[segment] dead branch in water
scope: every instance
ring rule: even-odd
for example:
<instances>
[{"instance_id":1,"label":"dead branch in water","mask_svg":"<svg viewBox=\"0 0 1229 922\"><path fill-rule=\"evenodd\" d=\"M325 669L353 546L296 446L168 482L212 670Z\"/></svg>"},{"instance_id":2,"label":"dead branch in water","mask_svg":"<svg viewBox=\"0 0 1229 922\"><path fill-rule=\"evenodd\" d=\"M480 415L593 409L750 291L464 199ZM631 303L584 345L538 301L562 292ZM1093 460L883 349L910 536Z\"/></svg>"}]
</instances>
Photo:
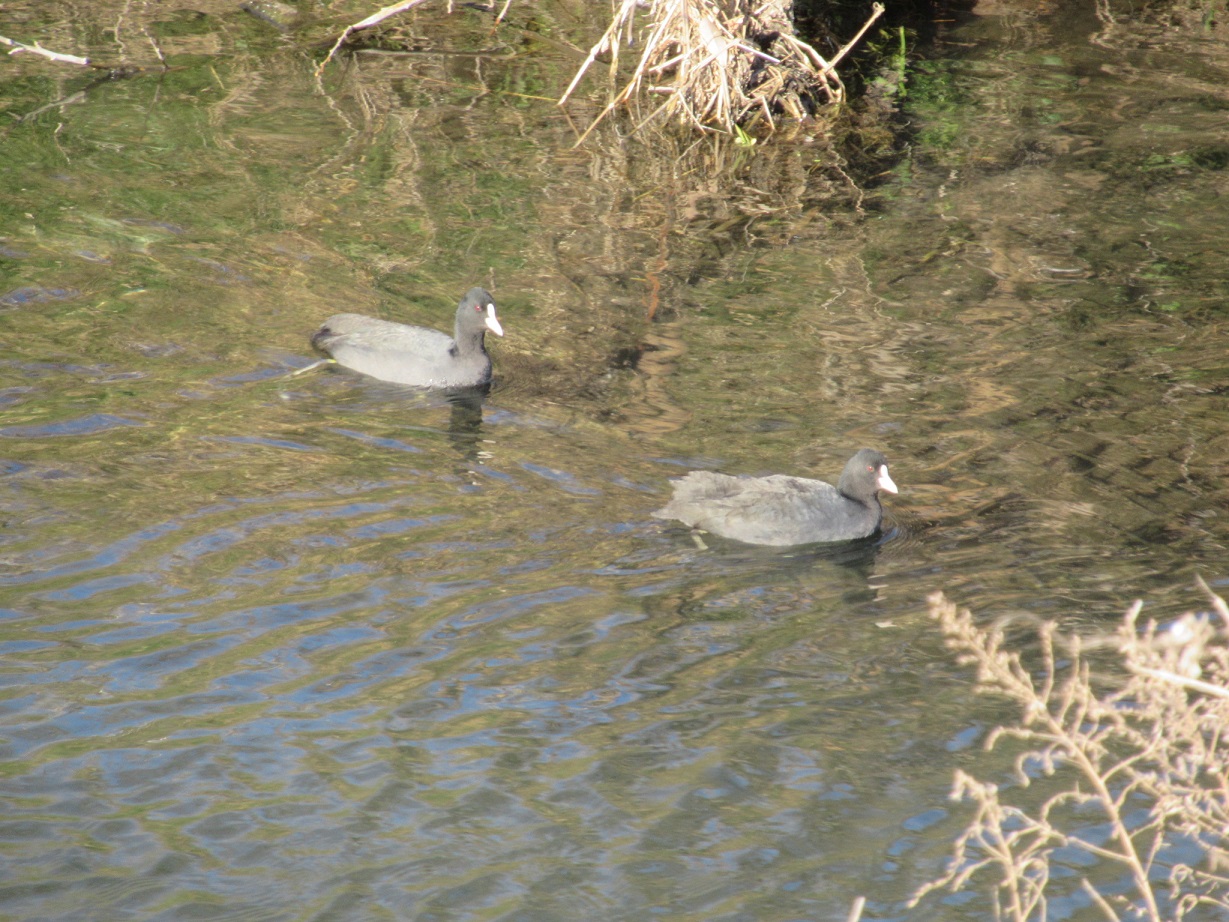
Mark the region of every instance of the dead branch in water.
<instances>
[{"instance_id":1,"label":"dead branch in water","mask_svg":"<svg viewBox=\"0 0 1229 922\"><path fill-rule=\"evenodd\" d=\"M315 75L318 79L322 74L324 69L330 62L337 52L354 33L378 24L393 16L427 2L427 0L402 0L404 1L383 8L360 21L345 28L332 47L324 60L316 68Z\"/></svg>"},{"instance_id":2,"label":"dead branch in water","mask_svg":"<svg viewBox=\"0 0 1229 922\"><path fill-rule=\"evenodd\" d=\"M23 52L27 52L42 56L56 62L87 66L91 63L87 58L56 52L44 48L36 42L32 45L10 39L0 35L0 44L10 46L12 50L7 53L13 55Z\"/></svg>"},{"instance_id":3,"label":"dead branch in water","mask_svg":"<svg viewBox=\"0 0 1229 922\"><path fill-rule=\"evenodd\" d=\"M675 117L702 130L734 133L736 127L759 114L772 128L774 111L800 121L819 103L841 103L845 90L834 68L884 11L877 2L867 23L830 63L808 44L795 37L783 1L765 3L749 13L720 0L651 0L639 59L629 79L580 137L579 144L612 111L631 104L643 91L666 99L641 122L641 126L662 117ZM632 44L635 18L643 0L621 0L608 29L592 48L558 103L564 106L594 62L605 53L610 56L609 73L612 86L617 84L621 50Z\"/></svg>"}]
</instances>

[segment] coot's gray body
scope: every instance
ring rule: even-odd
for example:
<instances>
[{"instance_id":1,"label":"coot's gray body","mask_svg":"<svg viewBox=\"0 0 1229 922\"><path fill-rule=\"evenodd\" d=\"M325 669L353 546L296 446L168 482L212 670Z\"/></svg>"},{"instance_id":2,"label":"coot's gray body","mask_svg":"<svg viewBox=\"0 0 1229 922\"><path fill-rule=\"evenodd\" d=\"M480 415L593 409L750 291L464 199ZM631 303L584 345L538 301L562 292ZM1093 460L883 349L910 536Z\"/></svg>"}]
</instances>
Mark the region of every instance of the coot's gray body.
<instances>
[{"instance_id":1,"label":"coot's gray body","mask_svg":"<svg viewBox=\"0 0 1229 922\"><path fill-rule=\"evenodd\" d=\"M330 355L340 365L388 382L431 388L466 388L487 384L491 377L491 359L485 348L484 336L487 331L503 336L492 296L484 288L476 287L467 292L457 308L454 337L433 329L397 323L352 313L342 313L329 318L312 338L313 346Z\"/></svg>"},{"instance_id":2,"label":"coot's gray body","mask_svg":"<svg viewBox=\"0 0 1229 922\"><path fill-rule=\"evenodd\" d=\"M855 540L868 537L878 530L883 515L878 496L879 491L898 492L888 473L887 457L873 449L861 449L846 465L836 488L823 481L780 475L761 477L737 477L706 471L694 471L673 482L673 497L665 507L653 513L654 517L678 520L694 528L750 544L780 546Z\"/></svg>"}]
</instances>

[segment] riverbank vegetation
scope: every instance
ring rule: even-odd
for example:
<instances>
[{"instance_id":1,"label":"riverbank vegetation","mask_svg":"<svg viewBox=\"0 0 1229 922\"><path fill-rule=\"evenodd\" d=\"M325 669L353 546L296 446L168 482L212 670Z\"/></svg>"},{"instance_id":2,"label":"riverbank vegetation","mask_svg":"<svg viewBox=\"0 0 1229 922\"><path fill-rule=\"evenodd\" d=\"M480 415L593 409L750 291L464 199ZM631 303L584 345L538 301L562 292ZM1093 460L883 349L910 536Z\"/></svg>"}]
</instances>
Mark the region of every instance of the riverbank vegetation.
<instances>
[{"instance_id":1,"label":"riverbank vegetation","mask_svg":"<svg viewBox=\"0 0 1229 922\"><path fill-rule=\"evenodd\" d=\"M622 0L614 5L608 26L590 49L558 101L564 106L599 62L605 64L608 101L582 135L582 139L611 113L626 109L635 115L638 128L659 121L675 121L702 132L716 131L748 138L747 130L772 131L780 121L800 123L812 118L824 107L845 102L846 92L837 68L885 12L878 1L865 7L865 21L851 37L823 36L826 44L837 49L829 58L795 33L792 0L765 0L754 5L735 0ZM430 0L402 0L345 27L332 45L318 74L352 38ZM249 9L267 17L268 0L248 4ZM502 22L512 2L507 0L495 17Z\"/></svg>"},{"instance_id":2,"label":"riverbank vegetation","mask_svg":"<svg viewBox=\"0 0 1229 922\"><path fill-rule=\"evenodd\" d=\"M413 57L441 50L437 27L441 20L459 21L458 34L485 34L484 46L446 52L479 56L536 55L545 46L573 57L571 70L555 73L527 97L554 100L575 124L579 143L617 112L628 116L622 134L647 128L682 128L684 134L734 137L746 146L787 126L824 139L835 133L850 96L841 75L854 48L883 45L884 5L868 0L814 2L804 10L805 36L799 31L793 0L617 0L608 11L559 0L455 4L449 0L404 0L373 10L357 2L345 4L286 3L281 0L246 0L201 13L201 21L226 30L233 15L248 16L284 33L287 43L310 55L321 90L330 92L326 78L332 71L348 82L370 56ZM57 48L64 35L0 35L11 53L37 55L58 63L88 67L111 79L164 72L168 64L156 29L128 9L115 13L114 35L146 34L153 57L118 43L119 61L97 50L88 58L71 52L79 43L70 39ZM106 0L96 9L100 21L112 21Z\"/></svg>"},{"instance_id":3,"label":"riverbank vegetation","mask_svg":"<svg viewBox=\"0 0 1229 922\"><path fill-rule=\"evenodd\" d=\"M1229 605L1200 582L1210 601L1210 612L1189 613L1167 625L1141 619L1141 603L1132 606L1113 635L1094 640L1061 634L1052 622L1035 626L1040 661L1033 662L1013 648L1011 624L983 626L940 594L930 597L931 613L960 662L975 667L979 688L1019 706L1019 719L990 733L985 748L1014 747L1014 784L988 782L958 770L951 798L973 805L973 817L958 840L948 869L914 898L939 888L962 889L989 877L995 918L1023 922L1045 920L1054 885L1080 868L1116 866L1122 873L1110 888L1083 877L1078 882L1084 903L1097 907L1107 919L1179 920L1194 912L1229 911L1229 737ZM1040 797L1026 789L1045 787Z\"/></svg>"},{"instance_id":4,"label":"riverbank vegetation","mask_svg":"<svg viewBox=\"0 0 1229 922\"><path fill-rule=\"evenodd\" d=\"M599 55L607 55L611 87L620 82L619 61L625 51L641 47L634 70L594 123L621 106L643 107L638 102L649 94L664 100L641 118L640 125L658 118L674 119L701 130L720 130L732 133L750 126L771 130L779 119L803 122L824 105L843 102L846 93L836 67L884 11L882 4L874 3L864 26L829 60L795 34L788 0L771 0L755 6L729 0L652 0L640 43L632 42L640 3L636 0L621 0L609 28L592 49L559 102L565 103Z\"/></svg>"}]
</instances>

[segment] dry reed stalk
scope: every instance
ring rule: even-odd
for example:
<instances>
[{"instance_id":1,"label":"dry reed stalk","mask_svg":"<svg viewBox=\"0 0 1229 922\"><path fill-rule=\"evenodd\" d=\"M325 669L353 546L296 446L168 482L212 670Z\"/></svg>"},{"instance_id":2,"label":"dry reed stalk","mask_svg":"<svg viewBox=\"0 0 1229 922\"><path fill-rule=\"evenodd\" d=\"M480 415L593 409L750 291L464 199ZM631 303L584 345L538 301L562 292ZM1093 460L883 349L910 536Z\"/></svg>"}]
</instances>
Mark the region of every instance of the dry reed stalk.
<instances>
[{"instance_id":1,"label":"dry reed stalk","mask_svg":"<svg viewBox=\"0 0 1229 922\"><path fill-rule=\"evenodd\" d=\"M665 100L639 123L637 130L662 116L676 118L703 131L734 133L738 125L759 114L771 129L775 127L774 112L796 120L804 120L819 103L838 104L844 100L844 87L834 68L884 11L878 2L862 29L829 62L808 44L794 36L788 14L789 0L764 0L757 6L744 6L741 0L648 0L647 25L640 55L628 79L617 93L622 48L634 44L636 17L645 0L619 0L607 29L591 49L557 104L564 105L601 54L610 54L609 75L612 97L578 140L579 145L608 114L631 103L643 90ZM343 29L316 71L317 80L351 35L424 3L428 0L400 0ZM506 0L495 21L502 22L512 0Z\"/></svg>"},{"instance_id":2,"label":"dry reed stalk","mask_svg":"<svg viewBox=\"0 0 1229 922\"><path fill-rule=\"evenodd\" d=\"M726 0L650 0L641 54L630 76L580 138L578 144L610 113L631 103L643 90L666 99L638 124L637 129L660 117L674 117L703 131L735 132L736 127L755 113L761 113L772 128L774 110L798 120L806 116L807 102L841 103L845 91L834 66L884 11L879 3L857 36L830 63L812 47L793 36L783 0L771 0L752 10ZM617 85L621 46L630 40L640 0L621 0L604 35L592 48L558 103L564 105L600 54L610 53L609 77L612 87Z\"/></svg>"}]
</instances>

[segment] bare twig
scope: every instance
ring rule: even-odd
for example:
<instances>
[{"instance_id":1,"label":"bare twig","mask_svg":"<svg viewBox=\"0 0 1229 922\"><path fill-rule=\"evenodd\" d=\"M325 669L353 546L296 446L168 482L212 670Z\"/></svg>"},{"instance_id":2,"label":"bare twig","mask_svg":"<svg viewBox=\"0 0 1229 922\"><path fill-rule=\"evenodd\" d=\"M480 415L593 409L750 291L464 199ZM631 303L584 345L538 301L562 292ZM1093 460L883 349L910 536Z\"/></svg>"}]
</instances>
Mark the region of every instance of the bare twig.
<instances>
[{"instance_id":1,"label":"bare twig","mask_svg":"<svg viewBox=\"0 0 1229 922\"><path fill-rule=\"evenodd\" d=\"M1201 576L1196 575L1196 584L1208 597L1214 609L1220 616L1225 623L1225 627L1229 629L1229 606L1223 598L1214 593Z\"/></svg>"},{"instance_id":2,"label":"bare twig","mask_svg":"<svg viewBox=\"0 0 1229 922\"><path fill-rule=\"evenodd\" d=\"M1102 911L1110 922L1120 922L1120 917L1113 909L1101 894L1096 891L1092 886L1087 879L1082 879L1081 886L1084 891L1090 898Z\"/></svg>"},{"instance_id":3,"label":"bare twig","mask_svg":"<svg viewBox=\"0 0 1229 922\"><path fill-rule=\"evenodd\" d=\"M834 69L861 39L872 25L884 12L884 6L876 1L873 5L871 15L858 32L838 52L825 69L825 73Z\"/></svg>"},{"instance_id":4,"label":"bare twig","mask_svg":"<svg viewBox=\"0 0 1229 922\"><path fill-rule=\"evenodd\" d=\"M599 54L610 47L618 45L617 35L624 26L629 23L636 9L636 0L623 0L610 25L599 41L592 46L589 53L558 102L560 106L567 102L575 88Z\"/></svg>"},{"instance_id":5,"label":"bare twig","mask_svg":"<svg viewBox=\"0 0 1229 922\"><path fill-rule=\"evenodd\" d=\"M1187 689L1200 692L1209 695L1229 699L1229 689L1184 676L1168 671L1139 666L1130 666L1131 670L1139 675L1152 677L1162 681L1169 682Z\"/></svg>"},{"instance_id":6,"label":"bare twig","mask_svg":"<svg viewBox=\"0 0 1229 922\"><path fill-rule=\"evenodd\" d=\"M380 23L387 19L427 2L427 0L403 0L401 2L385 7L362 20L347 27L341 34L315 72L317 79L321 76L324 69L352 34Z\"/></svg>"},{"instance_id":7,"label":"bare twig","mask_svg":"<svg viewBox=\"0 0 1229 922\"><path fill-rule=\"evenodd\" d=\"M0 44L10 46L12 50L7 54L14 55L24 51L42 56L56 62L85 66L90 64L90 59L73 55L56 52L44 48L36 42L32 45L9 39L0 35Z\"/></svg>"}]
</instances>

